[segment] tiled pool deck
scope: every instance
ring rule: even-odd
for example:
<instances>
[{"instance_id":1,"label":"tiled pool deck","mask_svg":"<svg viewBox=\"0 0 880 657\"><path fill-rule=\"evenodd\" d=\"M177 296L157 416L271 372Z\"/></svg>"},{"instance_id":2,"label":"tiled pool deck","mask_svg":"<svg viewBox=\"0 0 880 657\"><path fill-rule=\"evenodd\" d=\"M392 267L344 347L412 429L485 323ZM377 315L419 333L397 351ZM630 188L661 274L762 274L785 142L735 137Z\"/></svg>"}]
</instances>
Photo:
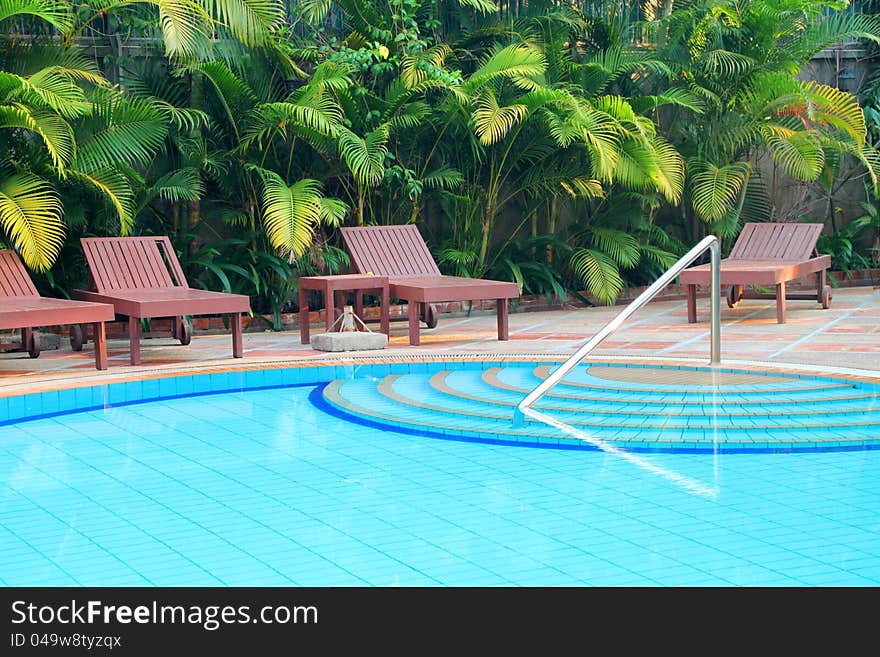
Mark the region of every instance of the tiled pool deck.
<instances>
[{"instance_id":1,"label":"tiled pool deck","mask_svg":"<svg viewBox=\"0 0 880 657\"><path fill-rule=\"evenodd\" d=\"M88 383L102 383L191 371L205 371L317 363L355 358L476 357L499 358L525 356L565 358L622 310L619 306L531 312L515 312L510 315L510 341L500 342L495 338L495 313L482 311L460 316L442 315L436 329L422 329L422 345L415 347L408 344L406 322L392 322L389 346L385 350L341 353L321 352L300 343L298 330L244 333L244 359L232 359L230 334L196 335L186 348L170 338L145 339L142 343L143 366L129 366L127 341L110 337L110 370L102 372L95 371L91 343L81 352L72 352L65 337L57 350L47 350L36 360L23 353L0 353L0 396ZM784 368L793 365L817 366L826 371L880 379L880 289L868 286L836 289L830 310L809 302L790 302L787 324L776 324L774 301L748 300L731 310L722 302L722 363L729 365L761 363ZM698 324L687 324L684 300L651 302L597 349L591 359L626 358L709 361L708 299L698 300ZM313 333L323 330L316 324Z\"/></svg>"}]
</instances>

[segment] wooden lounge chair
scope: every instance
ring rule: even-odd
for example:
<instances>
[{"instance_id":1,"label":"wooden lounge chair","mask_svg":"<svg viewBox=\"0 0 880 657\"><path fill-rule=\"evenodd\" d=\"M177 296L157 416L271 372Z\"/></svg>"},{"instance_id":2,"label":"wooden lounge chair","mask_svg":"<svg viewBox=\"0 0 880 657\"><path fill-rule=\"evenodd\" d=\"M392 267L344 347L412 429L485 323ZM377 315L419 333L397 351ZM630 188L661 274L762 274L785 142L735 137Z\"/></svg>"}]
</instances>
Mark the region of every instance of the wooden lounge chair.
<instances>
[{"instance_id":1,"label":"wooden lounge chair","mask_svg":"<svg viewBox=\"0 0 880 657\"><path fill-rule=\"evenodd\" d=\"M76 290L72 293L75 298L112 304L117 315L127 316L130 342L130 361L132 365L140 364L141 318L173 317L172 336L178 338L182 344L188 344L191 336L183 316L204 315L229 313L232 328L233 356L240 359L243 355L241 315L250 311L249 296L208 291L190 288L168 237L164 236L149 237L85 238L81 240L90 273L90 290Z\"/></svg>"},{"instance_id":2,"label":"wooden lounge chair","mask_svg":"<svg viewBox=\"0 0 880 657\"><path fill-rule=\"evenodd\" d=\"M729 256L721 261L721 284L730 286L727 296L728 307L733 307L742 299L776 299L777 323L786 323L786 299L816 300L825 310L831 306L831 288L826 283L826 270L831 266L831 256L816 253L816 244L824 226L818 223L746 223ZM710 265L706 264L686 269L681 273L680 282L687 287L688 322L696 322L696 288L698 284L709 285L711 276ZM786 293L786 282L807 276L816 274L816 293ZM775 293L744 292L745 285L775 287Z\"/></svg>"},{"instance_id":3,"label":"wooden lounge chair","mask_svg":"<svg viewBox=\"0 0 880 657\"><path fill-rule=\"evenodd\" d=\"M20 346L36 359L40 353L39 335L33 328L42 326L92 324L95 337L95 362L97 370L104 370L108 367L105 322L114 319L113 306L106 304L41 297L16 253L11 250L0 250L0 325L0 329L21 329L22 341Z\"/></svg>"},{"instance_id":4,"label":"wooden lounge chair","mask_svg":"<svg viewBox=\"0 0 880 657\"><path fill-rule=\"evenodd\" d=\"M388 276L390 297L407 301L410 345L420 344L419 321L422 317L429 326L436 325L436 315L430 305L437 302L496 299L498 340L508 340L508 321L509 299L519 297L519 288L514 282L448 276L442 275L416 226L411 224L396 226L349 227L341 229L343 239L358 273Z\"/></svg>"}]
</instances>

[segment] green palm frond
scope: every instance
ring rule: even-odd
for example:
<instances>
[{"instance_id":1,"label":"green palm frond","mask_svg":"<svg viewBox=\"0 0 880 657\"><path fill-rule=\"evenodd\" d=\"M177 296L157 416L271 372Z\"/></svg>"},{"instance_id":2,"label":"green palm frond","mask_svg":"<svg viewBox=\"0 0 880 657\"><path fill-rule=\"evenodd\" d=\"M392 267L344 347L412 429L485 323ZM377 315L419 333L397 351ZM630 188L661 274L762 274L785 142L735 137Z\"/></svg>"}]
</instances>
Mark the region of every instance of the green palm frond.
<instances>
[{"instance_id":1,"label":"green palm frond","mask_svg":"<svg viewBox=\"0 0 880 657\"><path fill-rule=\"evenodd\" d=\"M570 266L585 286L586 291L591 294L601 303L607 305L612 305L623 290L625 285L617 266L607 255L598 250L586 248L577 248L573 253L570 260Z\"/></svg>"},{"instance_id":2,"label":"green palm frond","mask_svg":"<svg viewBox=\"0 0 880 657\"><path fill-rule=\"evenodd\" d=\"M422 182L426 189L446 189L450 190L458 187L464 182L464 178L462 174L459 170L449 167L441 167L425 174L422 178Z\"/></svg>"},{"instance_id":3,"label":"green palm frond","mask_svg":"<svg viewBox=\"0 0 880 657\"><path fill-rule=\"evenodd\" d=\"M452 48L446 44L438 44L423 52L408 54L402 58L401 67L400 84L407 89L413 89L429 81L428 73L425 69L426 65L439 69L445 66L446 60L452 53Z\"/></svg>"},{"instance_id":4,"label":"green palm frond","mask_svg":"<svg viewBox=\"0 0 880 657\"><path fill-rule=\"evenodd\" d=\"M311 244L316 225L323 217L322 213L333 209L322 205L321 182L310 179L303 179L289 186L275 173L261 168L259 171L263 185L261 199L261 209L263 222L269 242L274 248L290 250L297 257L302 255Z\"/></svg>"},{"instance_id":5,"label":"green palm frond","mask_svg":"<svg viewBox=\"0 0 880 657\"><path fill-rule=\"evenodd\" d=\"M561 107L570 107L571 101L571 95L567 90L557 89L542 86L528 91L517 98L517 103L526 106L529 114L533 113L548 106Z\"/></svg>"},{"instance_id":6,"label":"green palm frond","mask_svg":"<svg viewBox=\"0 0 880 657\"><path fill-rule=\"evenodd\" d=\"M654 181L657 188L670 203L678 203L681 198L685 181L685 162L674 146L658 135L649 140L655 154L656 167Z\"/></svg>"},{"instance_id":7,"label":"green palm frond","mask_svg":"<svg viewBox=\"0 0 880 657\"><path fill-rule=\"evenodd\" d=\"M319 219L322 224L332 227L338 227L344 220L350 208L347 204L338 199L329 197L321 197L319 200Z\"/></svg>"},{"instance_id":8,"label":"green palm frond","mask_svg":"<svg viewBox=\"0 0 880 657\"><path fill-rule=\"evenodd\" d=\"M71 4L62 0L0 0L0 22L12 17L29 15L42 19L57 29L62 33L66 33L73 25L73 17L71 11Z\"/></svg>"},{"instance_id":9,"label":"green palm frond","mask_svg":"<svg viewBox=\"0 0 880 657\"><path fill-rule=\"evenodd\" d=\"M770 117L778 114L790 105L795 106L803 103L801 82L789 75L778 72L754 74L733 98L739 107L748 114L755 117Z\"/></svg>"},{"instance_id":10,"label":"green palm frond","mask_svg":"<svg viewBox=\"0 0 880 657\"><path fill-rule=\"evenodd\" d=\"M792 131L784 137L765 129L765 140L774 161L785 172L796 179L804 181L815 180L820 174L825 163L824 153L819 142L813 134L803 131Z\"/></svg>"},{"instance_id":11,"label":"green palm frond","mask_svg":"<svg viewBox=\"0 0 880 657\"><path fill-rule=\"evenodd\" d=\"M583 176L569 178L553 181L573 198L590 199L598 199L605 197L605 191L602 185L599 181ZM541 176L546 179L552 180L553 179L545 175ZM554 192L557 190L549 190L548 188L547 192Z\"/></svg>"},{"instance_id":12,"label":"green palm frond","mask_svg":"<svg viewBox=\"0 0 880 657\"><path fill-rule=\"evenodd\" d=\"M546 58L538 49L521 44L514 44L493 51L463 84L462 88L465 93L472 94L488 83L499 78L507 78L523 88L530 89L535 88L535 78L542 75L546 69Z\"/></svg>"},{"instance_id":13,"label":"green palm frond","mask_svg":"<svg viewBox=\"0 0 880 657\"><path fill-rule=\"evenodd\" d=\"M137 204L131 213L135 217L155 199L160 198L173 203L184 201L198 201L204 193L204 185L196 168L185 168L171 171L158 179L151 185L143 189L138 195Z\"/></svg>"},{"instance_id":14,"label":"green palm frond","mask_svg":"<svg viewBox=\"0 0 880 657\"><path fill-rule=\"evenodd\" d=\"M490 14L495 12L498 10L497 3L493 0L457 0L457 4L462 7L468 7L473 9L482 14Z\"/></svg>"},{"instance_id":15,"label":"green palm frond","mask_svg":"<svg viewBox=\"0 0 880 657\"><path fill-rule=\"evenodd\" d=\"M150 191L157 197L174 203L182 201L196 201L204 194L205 188L197 170L193 167L174 170L157 179L150 187Z\"/></svg>"},{"instance_id":16,"label":"green palm frond","mask_svg":"<svg viewBox=\"0 0 880 657\"><path fill-rule=\"evenodd\" d=\"M581 139L584 131L581 123L570 119L572 113L560 111L555 108L542 108L542 115L546 121L549 132L555 142L564 148Z\"/></svg>"},{"instance_id":17,"label":"green palm frond","mask_svg":"<svg viewBox=\"0 0 880 657\"><path fill-rule=\"evenodd\" d=\"M440 250L438 254L438 263L446 272L451 268L454 275L464 277L473 277L473 271L478 262L478 256L477 251L451 247L447 247Z\"/></svg>"},{"instance_id":18,"label":"green palm frond","mask_svg":"<svg viewBox=\"0 0 880 657\"><path fill-rule=\"evenodd\" d=\"M350 64L326 60L316 67L307 85L294 92L294 98L299 93L310 93L323 94L329 92L338 92L348 88L352 85L352 76L353 70Z\"/></svg>"},{"instance_id":19,"label":"green palm frond","mask_svg":"<svg viewBox=\"0 0 880 657\"><path fill-rule=\"evenodd\" d=\"M643 190L655 189L658 176L658 171L657 155L650 143L645 140L633 138L622 141L619 146L613 172L614 179L630 189Z\"/></svg>"},{"instance_id":20,"label":"green palm frond","mask_svg":"<svg viewBox=\"0 0 880 657\"><path fill-rule=\"evenodd\" d=\"M390 115L384 114L388 117L387 121L393 129L413 128L421 124L425 119L430 116L432 109L428 103L419 101L406 104Z\"/></svg>"},{"instance_id":21,"label":"green palm frond","mask_svg":"<svg viewBox=\"0 0 880 657\"><path fill-rule=\"evenodd\" d=\"M492 145L502 140L511 129L523 121L527 112L526 106L521 104L500 107L494 94L491 89L485 88L478 93L476 100L476 108L474 112L475 126L476 133L483 145Z\"/></svg>"},{"instance_id":22,"label":"green palm frond","mask_svg":"<svg viewBox=\"0 0 880 657\"><path fill-rule=\"evenodd\" d=\"M610 115L597 109L584 99L579 99L575 102L574 109L566 119L576 126L578 139L586 145L590 155L590 163L593 176L604 182L611 182L614 177L614 169L619 156L620 143L625 131L615 119ZM551 133L556 136L551 125Z\"/></svg>"},{"instance_id":23,"label":"green palm frond","mask_svg":"<svg viewBox=\"0 0 880 657\"><path fill-rule=\"evenodd\" d=\"M90 134L80 140L75 166L81 170L96 171L126 164L132 166L147 166L159 149L168 133L168 123L162 112L149 99L124 98L118 95L108 93L96 101L92 119L89 123Z\"/></svg>"},{"instance_id":24,"label":"green palm frond","mask_svg":"<svg viewBox=\"0 0 880 657\"><path fill-rule=\"evenodd\" d=\"M700 62L710 76L721 78L740 78L746 75L756 67L756 63L754 59L743 54L720 49L703 53Z\"/></svg>"},{"instance_id":25,"label":"green palm frond","mask_svg":"<svg viewBox=\"0 0 880 657\"><path fill-rule=\"evenodd\" d=\"M4 106L0 104L0 131L4 128L18 128L28 130L38 134L51 158L54 166L59 175L64 175L65 170L73 159L76 152L76 147L73 130L69 123L55 113L33 110L16 102Z\"/></svg>"},{"instance_id":26,"label":"green palm frond","mask_svg":"<svg viewBox=\"0 0 880 657\"><path fill-rule=\"evenodd\" d=\"M593 104L596 109L613 117L619 122L634 123L636 120L636 115L627 99L619 96L609 94L597 98L593 100Z\"/></svg>"},{"instance_id":27,"label":"green palm frond","mask_svg":"<svg viewBox=\"0 0 880 657\"><path fill-rule=\"evenodd\" d=\"M880 195L880 151L869 144L864 144L854 155L862 164L865 168L869 176L873 190L875 195Z\"/></svg>"},{"instance_id":28,"label":"green palm frond","mask_svg":"<svg viewBox=\"0 0 880 657\"><path fill-rule=\"evenodd\" d=\"M818 20L809 22L805 27L794 35L784 44L784 48L791 51L793 57L801 61L806 61L830 46L852 39L865 39L876 43L880 42L880 16L872 14L853 14L842 12L838 12Z\"/></svg>"},{"instance_id":29,"label":"green palm frond","mask_svg":"<svg viewBox=\"0 0 880 657\"><path fill-rule=\"evenodd\" d=\"M54 66L42 69L28 78L29 91L39 98L43 103L65 117L72 118L84 115L90 110L91 106L83 90L76 82L82 80L92 84L110 85L107 81L100 77L81 71L74 71Z\"/></svg>"},{"instance_id":30,"label":"green palm frond","mask_svg":"<svg viewBox=\"0 0 880 657\"><path fill-rule=\"evenodd\" d=\"M149 0L159 8L159 24L162 31L166 54L170 57L197 57L208 50L212 33L210 16L204 8L192 0Z\"/></svg>"},{"instance_id":31,"label":"green palm frond","mask_svg":"<svg viewBox=\"0 0 880 657\"><path fill-rule=\"evenodd\" d=\"M667 250L655 245L648 244L639 246L641 253L640 261L643 259L649 261L663 269L668 269L676 263L679 257L676 253Z\"/></svg>"},{"instance_id":32,"label":"green palm frond","mask_svg":"<svg viewBox=\"0 0 880 657\"><path fill-rule=\"evenodd\" d=\"M0 97L8 101L19 101L35 107L42 107L53 111L67 118L74 118L85 114L92 108L83 89L75 83L81 72L64 69L55 65L41 69L28 77L22 77L6 72L0 71ZM108 83L99 76L88 75L88 81L95 84L95 78L105 85Z\"/></svg>"},{"instance_id":33,"label":"green palm frond","mask_svg":"<svg viewBox=\"0 0 880 657\"><path fill-rule=\"evenodd\" d=\"M97 190L102 196L115 210L120 225L119 234L124 236L129 234L134 224L135 195L130 182L122 173L114 169L104 168L86 172L77 170L70 170L70 176Z\"/></svg>"},{"instance_id":34,"label":"green palm frond","mask_svg":"<svg viewBox=\"0 0 880 657\"><path fill-rule=\"evenodd\" d=\"M747 164L742 161L719 167L709 162L701 161L692 161L687 164L691 174L691 193L693 206L699 217L708 222L718 221L734 210L739 196L743 189L749 169Z\"/></svg>"},{"instance_id":35,"label":"green palm frond","mask_svg":"<svg viewBox=\"0 0 880 657\"><path fill-rule=\"evenodd\" d=\"M302 12L305 19L312 24L320 24L327 16L333 4L333 0L300 0L298 4Z\"/></svg>"},{"instance_id":36,"label":"green palm frond","mask_svg":"<svg viewBox=\"0 0 880 657\"><path fill-rule=\"evenodd\" d=\"M619 266L629 269L634 267L638 264L640 257L640 248L638 240L631 233L612 228L595 226L590 229L591 239L593 246L608 256Z\"/></svg>"},{"instance_id":37,"label":"green palm frond","mask_svg":"<svg viewBox=\"0 0 880 657\"><path fill-rule=\"evenodd\" d=\"M276 0L202 0L207 6L208 11L238 39L243 43L250 46L265 44L273 30L280 24L284 17L284 4Z\"/></svg>"},{"instance_id":38,"label":"green palm frond","mask_svg":"<svg viewBox=\"0 0 880 657\"><path fill-rule=\"evenodd\" d=\"M207 127L210 123L210 116L205 112L196 108L182 107L175 106L163 100L153 98L152 102L155 108L167 118L168 123L181 133L186 133L194 131L201 127Z\"/></svg>"},{"instance_id":39,"label":"green palm frond","mask_svg":"<svg viewBox=\"0 0 880 657\"><path fill-rule=\"evenodd\" d=\"M340 128L337 137L340 153L357 181L364 186L371 187L379 183L384 177L384 163L389 135L389 127L385 124L368 133L362 138L346 128Z\"/></svg>"},{"instance_id":40,"label":"green palm frond","mask_svg":"<svg viewBox=\"0 0 880 657\"><path fill-rule=\"evenodd\" d=\"M666 105L672 105L688 109L698 114L704 113L706 109L706 103L704 98L693 90L675 87L671 87L656 95L641 95L628 99L634 111L641 114L650 109L654 109Z\"/></svg>"},{"instance_id":41,"label":"green palm frond","mask_svg":"<svg viewBox=\"0 0 880 657\"><path fill-rule=\"evenodd\" d=\"M639 77L636 73L652 73L667 77L672 73L667 64L654 58L654 54L647 51L625 48L620 45L613 45L596 53L578 69L581 75L583 87L591 93L597 95L603 93L610 84L627 74L632 78Z\"/></svg>"},{"instance_id":42,"label":"green palm frond","mask_svg":"<svg viewBox=\"0 0 880 657\"><path fill-rule=\"evenodd\" d=\"M208 62L200 63L181 68L182 71L193 72L197 71L203 74L215 91L230 127L237 138L240 133L239 125L243 115L247 115L251 109L257 102L257 96L247 83L235 74L225 62L215 60Z\"/></svg>"},{"instance_id":43,"label":"green palm frond","mask_svg":"<svg viewBox=\"0 0 880 657\"><path fill-rule=\"evenodd\" d=\"M63 244L65 232L62 203L57 193L48 182L32 174L20 173L5 178L0 171L0 224L16 250L20 253L25 264L34 270L43 271L50 269L60 251Z\"/></svg>"},{"instance_id":44,"label":"green palm frond","mask_svg":"<svg viewBox=\"0 0 880 657\"><path fill-rule=\"evenodd\" d=\"M840 130L856 143L860 145L864 142L866 135L866 128L863 111L857 98L849 93L814 81L810 81L803 84L803 91L807 104L806 116L810 121L834 127Z\"/></svg>"},{"instance_id":45,"label":"green palm frond","mask_svg":"<svg viewBox=\"0 0 880 657\"><path fill-rule=\"evenodd\" d=\"M300 127L326 137L333 137L341 125L342 117L339 107L329 98L322 98L310 106L287 102L267 103L261 105L252 113L248 127L241 139L244 145L261 144L270 136L277 133L284 134L289 128Z\"/></svg>"}]
</instances>

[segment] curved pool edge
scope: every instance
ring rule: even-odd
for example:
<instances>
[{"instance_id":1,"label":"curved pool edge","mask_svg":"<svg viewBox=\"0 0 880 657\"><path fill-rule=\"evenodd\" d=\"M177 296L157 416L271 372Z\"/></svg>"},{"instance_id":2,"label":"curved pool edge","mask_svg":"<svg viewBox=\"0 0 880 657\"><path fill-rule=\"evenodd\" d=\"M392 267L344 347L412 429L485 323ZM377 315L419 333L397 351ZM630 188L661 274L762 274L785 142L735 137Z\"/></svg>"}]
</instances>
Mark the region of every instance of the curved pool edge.
<instances>
[{"instance_id":1,"label":"curved pool edge","mask_svg":"<svg viewBox=\"0 0 880 657\"><path fill-rule=\"evenodd\" d=\"M565 362L565 355L531 354L502 355L485 352L464 354L429 354L350 355L309 360L296 359L199 362L189 366L177 364L173 367L142 367L135 370L121 368L80 377L64 376L0 386L0 426L63 414L192 395L218 394L248 390L314 385L361 376L384 376L390 374L424 373L451 364L479 368L528 363L543 364ZM691 358L602 356L584 361L589 364L628 367L653 367L743 372L829 379L880 385L880 371L793 364L769 364L750 360L726 360L719 366L712 367L703 359Z\"/></svg>"}]
</instances>

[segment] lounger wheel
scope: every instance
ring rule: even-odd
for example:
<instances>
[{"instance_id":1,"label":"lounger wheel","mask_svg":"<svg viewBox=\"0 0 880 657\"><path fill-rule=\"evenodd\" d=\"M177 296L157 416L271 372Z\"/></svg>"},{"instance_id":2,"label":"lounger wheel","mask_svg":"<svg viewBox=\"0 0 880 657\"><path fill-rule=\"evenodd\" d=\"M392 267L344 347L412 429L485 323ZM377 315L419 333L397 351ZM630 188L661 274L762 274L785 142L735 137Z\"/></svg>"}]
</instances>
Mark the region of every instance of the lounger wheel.
<instances>
[{"instance_id":1,"label":"lounger wheel","mask_svg":"<svg viewBox=\"0 0 880 657\"><path fill-rule=\"evenodd\" d=\"M180 318L180 333L178 337L181 345L188 345L191 343L192 335L192 330L189 322L185 318Z\"/></svg>"},{"instance_id":2,"label":"lounger wheel","mask_svg":"<svg viewBox=\"0 0 880 657\"><path fill-rule=\"evenodd\" d=\"M830 286L824 286L821 296L821 304L823 309L827 309L830 308L832 296L832 291Z\"/></svg>"},{"instance_id":3,"label":"lounger wheel","mask_svg":"<svg viewBox=\"0 0 880 657\"><path fill-rule=\"evenodd\" d=\"M731 285L728 290L727 297L727 305L731 308L735 308L738 303L742 298L742 287L737 285Z\"/></svg>"},{"instance_id":4,"label":"lounger wheel","mask_svg":"<svg viewBox=\"0 0 880 657\"><path fill-rule=\"evenodd\" d=\"M85 333L81 325L76 324L70 326L69 334L70 342L72 350L78 352L82 350L85 343Z\"/></svg>"},{"instance_id":5,"label":"lounger wheel","mask_svg":"<svg viewBox=\"0 0 880 657\"><path fill-rule=\"evenodd\" d=\"M31 331L29 343L27 346L27 350L31 358L38 358L41 352L39 332L35 331Z\"/></svg>"},{"instance_id":6,"label":"lounger wheel","mask_svg":"<svg viewBox=\"0 0 880 657\"><path fill-rule=\"evenodd\" d=\"M423 304L422 317L422 321L426 324L429 329L435 328L438 324L439 319L436 307L431 304Z\"/></svg>"}]
</instances>

